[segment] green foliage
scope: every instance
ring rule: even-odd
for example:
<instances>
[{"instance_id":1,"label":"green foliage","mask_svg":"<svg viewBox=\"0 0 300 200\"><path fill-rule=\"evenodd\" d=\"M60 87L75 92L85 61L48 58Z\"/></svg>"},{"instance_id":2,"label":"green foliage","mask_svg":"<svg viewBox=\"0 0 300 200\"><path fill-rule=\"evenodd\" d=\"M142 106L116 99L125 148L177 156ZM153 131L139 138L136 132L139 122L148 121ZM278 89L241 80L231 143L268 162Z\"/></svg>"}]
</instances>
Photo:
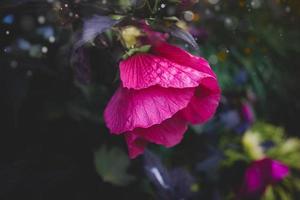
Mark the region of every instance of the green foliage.
<instances>
[{"instance_id":1,"label":"green foliage","mask_svg":"<svg viewBox=\"0 0 300 200\"><path fill-rule=\"evenodd\" d=\"M276 144L280 144L285 138L284 133L284 129L281 127L274 126L274 125L263 122L256 122L251 129L251 131L259 133L262 138L262 141L266 140L270 140Z\"/></svg>"},{"instance_id":2,"label":"green foliage","mask_svg":"<svg viewBox=\"0 0 300 200\"><path fill-rule=\"evenodd\" d=\"M290 175L279 184L273 185L268 187L261 200L291 200L295 199L295 191L299 191L300 187L300 178L294 170L300 170L300 140L297 138L286 138L284 129L265 122L258 122L253 125L253 127L244 134L241 143L238 139L240 136L231 137L231 140L228 139L229 135L223 137L220 147L223 148L224 155L226 156L222 163L222 167L232 167L238 161L243 161L249 163L254 160L258 160L264 157L268 157L282 162L286 164L290 167ZM267 147L263 147L267 141L271 145Z\"/></svg>"},{"instance_id":3,"label":"green foliage","mask_svg":"<svg viewBox=\"0 0 300 200\"><path fill-rule=\"evenodd\" d=\"M285 135L284 129L267 123L262 122L258 122L253 125L253 127L244 134L241 144L239 141L238 136L228 139L230 137L228 135L223 137L221 140L220 146L223 150L227 158L224 162L229 165L233 163L238 160L242 160L247 161L259 159L265 156L267 156L273 159L279 160L283 162L291 167L296 169L300 169L300 159L299 155L300 151L300 140L297 138L286 138ZM266 142L271 143L271 147L264 149L262 145Z\"/></svg>"},{"instance_id":4,"label":"green foliage","mask_svg":"<svg viewBox=\"0 0 300 200\"><path fill-rule=\"evenodd\" d=\"M300 149L300 140L297 138L286 138L285 135L284 130L283 128L274 126L270 124L260 122L255 124L251 130L257 134L260 134L261 138L261 143L265 141L270 141L275 144L269 149L265 152L269 157L280 160L288 165L293 168L300 169L300 159L299 155Z\"/></svg>"},{"instance_id":5,"label":"green foliage","mask_svg":"<svg viewBox=\"0 0 300 200\"><path fill-rule=\"evenodd\" d=\"M137 53L141 52L145 53L149 51L151 49L151 45L143 45L143 46L136 48L134 48L130 49L127 53L126 51L126 55L125 53L122 58L125 59L126 59L131 56Z\"/></svg>"},{"instance_id":6,"label":"green foliage","mask_svg":"<svg viewBox=\"0 0 300 200\"><path fill-rule=\"evenodd\" d=\"M132 182L135 178L127 173L128 168L130 164L130 161L127 154L120 149L116 147L109 149L104 145L94 153L94 159L97 173L101 176L104 181L119 186L123 186L127 185Z\"/></svg>"}]
</instances>

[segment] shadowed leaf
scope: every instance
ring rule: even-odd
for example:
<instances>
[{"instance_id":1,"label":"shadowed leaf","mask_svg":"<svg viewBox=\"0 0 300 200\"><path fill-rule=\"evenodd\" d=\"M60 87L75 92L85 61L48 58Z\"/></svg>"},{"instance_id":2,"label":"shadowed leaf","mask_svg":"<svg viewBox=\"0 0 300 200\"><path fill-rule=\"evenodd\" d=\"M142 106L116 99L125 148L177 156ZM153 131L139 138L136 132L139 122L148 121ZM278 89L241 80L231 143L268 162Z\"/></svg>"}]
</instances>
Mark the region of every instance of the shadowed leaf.
<instances>
[{"instance_id":1,"label":"shadowed leaf","mask_svg":"<svg viewBox=\"0 0 300 200\"><path fill-rule=\"evenodd\" d=\"M186 42L193 47L193 48L198 49L198 45L193 36L188 32L187 32L184 30L175 25L173 25L168 32L174 37L175 37L182 40Z\"/></svg>"},{"instance_id":2,"label":"shadowed leaf","mask_svg":"<svg viewBox=\"0 0 300 200\"><path fill-rule=\"evenodd\" d=\"M124 186L128 184L135 179L132 175L127 174L127 170L130 164L130 161L126 153L125 153L121 150L118 148L107 149L106 145L101 147L101 148L94 153L94 159L97 173L101 176L104 181L116 185L120 186Z\"/></svg>"},{"instance_id":3,"label":"shadowed leaf","mask_svg":"<svg viewBox=\"0 0 300 200\"><path fill-rule=\"evenodd\" d=\"M84 20L83 30L82 32L79 40L75 42L74 46L75 48L76 49L88 42L93 41L97 36L113 26L119 22L119 20L115 20L107 16L103 16L95 15L93 17L88 19Z\"/></svg>"}]
</instances>

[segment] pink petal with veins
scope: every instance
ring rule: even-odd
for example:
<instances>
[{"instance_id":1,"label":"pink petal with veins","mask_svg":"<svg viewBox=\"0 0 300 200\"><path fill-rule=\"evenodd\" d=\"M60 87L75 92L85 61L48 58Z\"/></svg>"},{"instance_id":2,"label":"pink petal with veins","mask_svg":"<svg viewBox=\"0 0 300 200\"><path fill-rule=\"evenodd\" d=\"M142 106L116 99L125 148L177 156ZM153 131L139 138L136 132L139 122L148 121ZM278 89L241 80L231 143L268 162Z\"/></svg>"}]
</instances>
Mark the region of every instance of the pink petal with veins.
<instances>
[{"instance_id":1,"label":"pink petal with veins","mask_svg":"<svg viewBox=\"0 0 300 200\"><path fill-rule=\"evenodd\" d=\"M165 146L166 147L171 147L179 143L182 139L184 134L187 129L187 125L186 121L185 121L177 115L167 120L166 120L160 124L155 125L145 129L141 128L137 128L131 132L133 133L140 136L144 138L149 142Z\"/></svg>"},{"instance_id":2,"label":"pink petal with veins","mask_svg":"<svg viewBox=\"0 0 300 200\"><path fill-rule=\"evenodd\" d=\"M153 54L161 56L169 60L181 65L193 68L204 73L206 73L216 78L215 74L210 67L209 64L204 58L195 56L180 48L173 45L171 45L165 42L162 42L158 44L153 46L152 50Z\"/></svg>"},{"instance_id":3,"label":"pink petal with veins","mask_svg":"<svg viewBox=\"0 0 300 200\"><path fill-rule=\"evenodd\" d=\"M208 77L212 76L185 65L178 64L160 56L157 56L149 54L141 53L142 54L137 54L125 60L120 63L120 74L122 82L124 87L136 89L141 89L149 87L155 85L159 85L163 87L182 88L197 87L202 80Z\"/></svg>"},{"instance_id":4,"label":"pink petal with veins","mask_svg":"<svg viewBox=\"0 0 300 200\"><path fill-rule=\"evenodd\" d=\"M166 120L160 124L152 126L148 128L138 128L132 131L125 134L126 139L129 153L130 157L134 158L143 153L146 145L149 142L165 146L166 147L171 147L179 143L182 139L186 130L187 130L187 125L185 121L177 115L176 116Z\"/></svg>"},{"instance_id":5,"label":"pink petal with veins","mask_svg":"<svg viewBox=\"0 0 300 200\"><path fill-rule=\"evenodd\" d=\"M214 78L208 78L202 81L204 82L196 89L195 94L191 100L188 106L180 112L184 118L192 124L203 123L207 121L212 118L218 106L220 99L220 89L217 82Z\"/></svg>"},{"instance_id":6,"label":"pink petal with veins","mask_svg":"<svg viewBox=\"0 0 300 200\"><path fill-rule=\"evenodd\" d=\"M111 133L118 134L134 130L136 128L147 128L156 124L160 124L165 120L170 118L176 113L186 107L190 101L194 93L194 88L177 89L175 88L163 88L158 86L154 86L141 90L137 90L127 89L120 86L111 99L106 108L104 112L104 118L105 122Z\"/></svg>"}]
</instances>

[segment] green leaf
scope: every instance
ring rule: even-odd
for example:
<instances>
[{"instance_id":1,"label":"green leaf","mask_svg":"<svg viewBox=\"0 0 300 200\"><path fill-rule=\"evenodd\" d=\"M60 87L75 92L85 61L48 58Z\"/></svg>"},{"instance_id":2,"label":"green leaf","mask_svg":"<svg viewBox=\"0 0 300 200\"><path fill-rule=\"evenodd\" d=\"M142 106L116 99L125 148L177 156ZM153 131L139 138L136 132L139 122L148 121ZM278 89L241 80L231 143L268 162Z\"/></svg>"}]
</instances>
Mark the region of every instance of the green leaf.
<instances>
[{"instance_id":1,"label":"green leaf","mask_svg":"<svg viewBox=\"0 0 300 200\"><path fill-rule=\"evenodd\" d=\"M262 198L262 200L275 200L275 195L272 187L268 187L265 192Z\"/></svg>"},{"instance_id":2,"label":"green leaf","mask_svg":"<svg viewBox=\"0 0 300 200\"><path fill-rule=\"evenodd\" d=\"M94 161L97 173L101 176L104 181L119 186L123 186L127 185L135 179L133 176L128 174L127 170L130 164L130 161L127 154L122 151L121 149L114 147L110 149L109 149L104 145L94 153Z\"/></svg>"},{"instance_id":3,"label":"green leaf","mask_svg":"<svg viewBox=\"0 0 300 200\"><path fill-rule=\"evenodd\" d=\"M149 51L151 49L151 45L144 45L138 48L133 48L128 51L124 54L122 58L125 59L126 59L131 56L139 52L145 53Z\"/></svg>"},{"instance_id":4,"label":"green leaf","mask_svg":"<svg viewBox=\"0 0 300 200\"><path fill-rule=\"evenodd\" d=\"M281 187L276 187L276 191L278 194L281 200L292 200L292 198L290 194Z\"/></svg>"}]
</instances>

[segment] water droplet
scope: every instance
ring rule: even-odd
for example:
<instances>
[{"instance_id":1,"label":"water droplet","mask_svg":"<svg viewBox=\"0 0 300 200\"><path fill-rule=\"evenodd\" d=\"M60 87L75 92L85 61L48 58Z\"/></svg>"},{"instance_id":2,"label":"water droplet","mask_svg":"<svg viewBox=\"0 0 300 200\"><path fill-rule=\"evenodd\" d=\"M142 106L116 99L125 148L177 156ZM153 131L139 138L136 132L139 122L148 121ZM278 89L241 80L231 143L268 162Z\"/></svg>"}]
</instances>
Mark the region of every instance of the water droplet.
<instances>
[{"instance_id":1,"label":"water droplet","mask_svg":"<svg viewBox=\"0 0 300 200\"><path fill-rule=\"evenodd\" d=\"M43 24L46 22L46 18L43 16L39 16L37 20L38 20L38 23Z\"/></svg>"},{"instance_id":2,"label":"water droplet","mask_svg":"<svg viewBox=\"0 0 300 200\"><path fill-rule=\"evenodd\" d=\"M12 48L10 47L6 47L2 50L6 53L10 53L12 50Z\"/></svg>"},{"instance_id":3,"label":"water droplet","mask_svg":"<svg viewBox=\"0 0 300 200\"><path fill-rule=\"evenodd\" d=\"M224 23L225 27L229 29L234 30L236 29L239 23L238 19L234 17L226 17L224 21Z\"/></svg>"},{"instance_id":4,"label":"water droplet","mask_svg":"<svg viewBox=\"0 0 300 200\"><path fill-rule=\"evenodd\" d=\"M252 0L251 3L251 7L255 9L259 8L260 6L261 8L261 1L259 0Z\"/></svg>"},{"instance_id":5,"label":"water droplet","mask_svg":"<svg viewBox=\"0 0 300 200\"><path fill-rule=\"evenodd\" d=\"M208 60L209 60L210 63L214 65L218 63L218 59L216 55L212 54L214 55L210 55Z\"/></svg>"},{"instance_id":6,"label":"water droplet","mask_svg":"<svg viewBox=\"0 0 300 200\"><path fill-rule=\"evenodd\" d=\"M187 21L192 21L194 17L194 13L191 11L185 11L184 14L184 19Z\"/></svg>"},{"instance_id":7,"label":"water droplet","mask_svg":"<svg viewBox=\"0 0 300 200\"><path fill-rule=\"evenodd\" d=\"M217 5L214 7L215 11L220 11L221 9L220 5Z\"/></svg>"},{"instance_id":8,"label":"water droplet","mask_svg":"<svg viewBox=\"0 0 300 200\"><path fill-rule=\"evenodd\" d=\"M231 18L226 18L225 20L225 24L230 25L232 24L232 22Z\"/></svg>"},{"instance_id":9,"label":"water droplet","mask_svg":"<svg viewBox=\"0 0 300 200\"><path fill-rule=\"evenodd\" d=\"M48 52L48 48L45 46L44 45L41 49L42 53L46 54Z\"/></svg>"},{"instance_id":10,"label":"water droplet","mask_svg":"<svg viewBox=\"0 0 300 200\"><path fill-rule=\"evenodd\" d=\"M54 43L56 40L57 39L53 36L51 36L50 35L49 40L50 43Z\"/></svg>"}]
</instances>

